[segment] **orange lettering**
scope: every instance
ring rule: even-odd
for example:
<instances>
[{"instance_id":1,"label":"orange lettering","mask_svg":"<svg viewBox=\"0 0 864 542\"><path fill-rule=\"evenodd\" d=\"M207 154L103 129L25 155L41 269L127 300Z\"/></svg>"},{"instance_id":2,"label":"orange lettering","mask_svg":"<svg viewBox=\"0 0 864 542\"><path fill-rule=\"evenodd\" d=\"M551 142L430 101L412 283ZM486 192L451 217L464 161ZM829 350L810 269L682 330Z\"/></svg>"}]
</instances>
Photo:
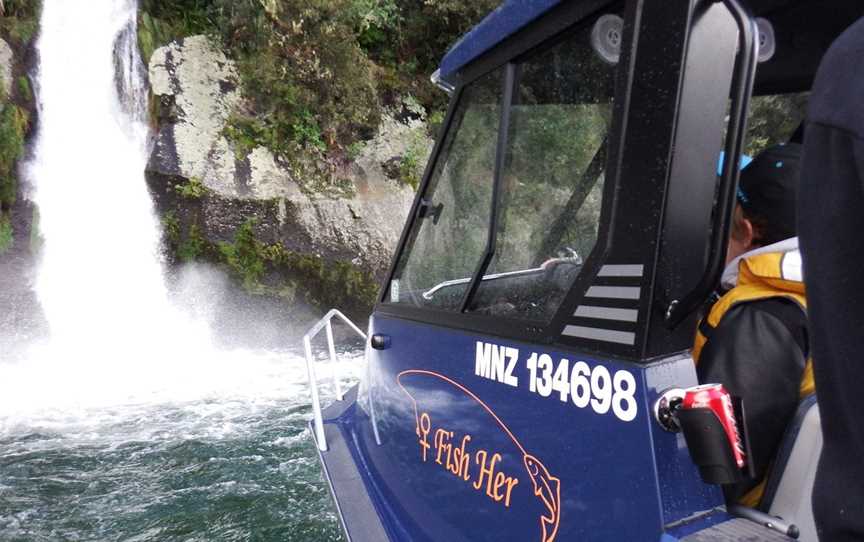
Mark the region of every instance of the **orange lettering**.
<instances>
[{"instance_id":1,"label":"orange lettering","mask_svg":"<svg viewBox=\"0 0 864 542\"><path fill-rule=\"evenodd\" d=\"M505 484L505 475L499 471L495 476L495 480L493 492L490 496L497 502L499 502L505 497L499 493L499 489Z\"/></svg>"},{"instance_id":2,"label":"orange lettering","mask_svg":"<svg viewBox=\"0 0 864 542\"><path fill-rule=\"evenodd\" d=\"M497 502L503 502L506 508L510 506L512 490L519 483L518 479L508 476L497 469L503 459L502 453L494 453L490 456L489 451L480 449L475 452L475 462L479 467L479 474L476 480L471 481L470 465L471 453L467 449L468 445L472 440L472 436L467 434L463 435L458 448L453 441L455 433L438 427L434 432L435 462L443 467L452 474L471 484L475 490L483 490L488 497ZM424 463L427 456L427 450L432 447L429 442L428 435L432 431L431 420L428 414L424 413L420 417L418 430Z\"/></svg>"},{"instance_id":3,"label":"orange lettering","mask_svg":"<svg viewBox=\"0 0 864 542\"><path fill-rule=\"evenodd\" d=\"M495 453L491 458L489 467L487 471L488 474L486 488L486 492L488 496L499 502L500 498L495 498L492 492L493 475L496 463L502 459L502 457L499 453ZM482 470L481 473L482 476Z\"/></svg>"},{"instance_id":4,"label":"orange lettering","mask_svg":"<svg viewBox=\"0 0 864 542\"><path fill-rule=\"evenodd\" d=\"M460 447L456 452L458 456L457 460L458 466L454 474L459 475L466 481L470 478L468 472L470 453L465 451L466 445L471 439L471 435L464 435Z\"/></svg>"},{"instance_id":5,"label":"orange lettering","mask_svg":"<svg viewBox=\"0 0 864 542\"><path fill-rule=\"evenodd\" d=\"M514 487L518 484L519 480L516 478L507 478L507 487L505 499L505 507L509 508L510 504L511 493Z\"/></svg>"},{"instance_id":6,"label":"orange lettering","mask_svg":"<svg viewBox=\"0 0 864 542\"><path fill-rule=\"evenodd\" d=\"M435 433L435 445L437 452L436 459L436 463L442 464L441 457L445 447L448 448L448 455L449 453L449 445L445 439L449 438L448 437L448 432L443 429L438 429Z\"/></svg>"},{"instance_id":7,"label":"orange lettering","mask_svg":"<svg viewBox=\"0 0 864 542\"><path fill-rule=\"evenodd\" d=\"M483 477L485 472L485 464L486 458L488 454L485 450L478 450L476 454L476 462L481 468L479 477L472 485L474 489L478 490L482 487L483 483Z\"/></svg>"}]
</instances>

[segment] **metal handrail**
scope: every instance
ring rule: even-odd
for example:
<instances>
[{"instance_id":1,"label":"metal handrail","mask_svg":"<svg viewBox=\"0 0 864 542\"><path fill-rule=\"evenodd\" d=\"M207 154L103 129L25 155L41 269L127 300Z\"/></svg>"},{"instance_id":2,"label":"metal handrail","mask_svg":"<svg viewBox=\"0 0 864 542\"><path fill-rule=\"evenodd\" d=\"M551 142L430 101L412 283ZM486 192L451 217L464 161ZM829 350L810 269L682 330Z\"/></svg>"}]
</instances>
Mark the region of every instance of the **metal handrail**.
<instances>
[{"instance_id":1,"label":"metal handrail","mask_svg":"<svg viewBox=\"0 0 864 542\"><path fill-rule=\"evenodd\" d=\"M326 332L333 385L337 400L342 401L344 397L336 370L337 360L331 322L333 317L337 317L350 327L354 332L366 341L367 337L355 324L337 309L331 309L305 334L303 338L312 405L315 435L319 450L324 451L328 449L324 431L322 410L318 390L318 385L314 367L314 360L312 354L311 341L323 328Z\"/></svg>"}]
</instances>

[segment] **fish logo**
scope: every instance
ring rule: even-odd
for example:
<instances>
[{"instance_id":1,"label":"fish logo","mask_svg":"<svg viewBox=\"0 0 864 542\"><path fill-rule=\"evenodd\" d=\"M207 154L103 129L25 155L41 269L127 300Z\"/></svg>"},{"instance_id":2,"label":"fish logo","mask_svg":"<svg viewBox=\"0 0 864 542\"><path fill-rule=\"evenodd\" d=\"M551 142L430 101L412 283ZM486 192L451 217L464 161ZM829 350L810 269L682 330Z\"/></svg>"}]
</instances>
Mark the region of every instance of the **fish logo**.
<instances>
[{"instance_id":1,"label":"fish logo","mask_svg":"<svg viewBox=\"0 0 864 542\"><path fill-rule=\"evenodd\" d=\"M552 475L542 462L535 456L529 453L508 427L492 409L479 397L463 385L444 375L432 371L417 369L411 369L400 372L396 378L397 383L412 402L415 419L415 431L419 437L425 428L428 434L429 423L427 414L420 414L416 400L401 382L402 376L413 375L424 375L436 378L450 384L473 400L488 413L509 437L523 455L523 464L532 483L533 495L538 498L546 509L547 513L540 516L541 536L541 542L554 542L558 533L560 522L561 487L560 479Z\"/></svg>"},{"instance_id":2,"label":"fish logo","mask_svg":"<svg viewBox=\"0 0 864 542\"><path fill-rule=\"evenodd\" d=\"M548 515L541 516L542 542L552 542L556 537L560 521L560 479L551 475L544 465L534 456L527 454L523 458L524 464L532 481L534 495L540 499L547 508Z\"/></svg>"}]
</instances>

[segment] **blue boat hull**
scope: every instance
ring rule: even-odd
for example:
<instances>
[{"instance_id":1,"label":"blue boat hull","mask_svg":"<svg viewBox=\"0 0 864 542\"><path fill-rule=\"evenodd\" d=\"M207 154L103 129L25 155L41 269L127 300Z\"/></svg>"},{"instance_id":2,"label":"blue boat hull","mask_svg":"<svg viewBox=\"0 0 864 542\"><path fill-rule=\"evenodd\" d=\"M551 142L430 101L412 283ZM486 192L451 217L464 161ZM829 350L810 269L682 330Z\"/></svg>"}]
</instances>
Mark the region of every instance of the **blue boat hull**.
<instances>
[{"instance_id":1,"label":"blue boat hull","mask_svg":"<svg viewBox=\"0 0 864 542\"><path fill-rule=\"evenodd\" d=\"M672 541L728 520L719 488L702 484L680 434L666 433L652 420L651 407L662 390L696 384L692 361L684 356L644 365L562 351L380 316L374 317L369 331L389 338L389 348L367 351L368 373L359 387L324 411L328 450L320 455L350 540L535 540L543 542L558 540ZM565 359L570 369L581 361L593 377L577 378L565 386L562 369L551 394L547 385ZM554 362L544 383L543 366L531 368L532 360L546 353ZM602 390L613 389L609 402ZM624 382L636 383L631 391Z\"/></svg>"}]
</instances>

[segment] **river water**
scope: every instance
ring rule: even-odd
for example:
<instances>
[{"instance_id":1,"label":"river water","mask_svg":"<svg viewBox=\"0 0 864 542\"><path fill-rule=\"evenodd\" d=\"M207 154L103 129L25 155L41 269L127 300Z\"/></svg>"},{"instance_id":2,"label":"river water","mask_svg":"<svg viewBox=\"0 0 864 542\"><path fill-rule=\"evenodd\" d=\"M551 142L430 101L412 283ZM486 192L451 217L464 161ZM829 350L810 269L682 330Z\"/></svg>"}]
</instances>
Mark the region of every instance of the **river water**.
<instances>
[{"instance_id":1,"label":"river water","mask_svg":"<svg viewBox=\"0 0 864 542\"><path fill-rule=\"evenodd\" d=\"M184 295L181 305L166 287L159 228L143 176L148 149L146 74L136 49L135 0L44 0L38 44L39 66L35 86L39 103L39 127L30 162L22 169L36 190L32 196L39 209L43 247L35 289L50 335L14 359L6 359L0 338L0 540L342 540L339 526L307 429L309 411L304 362L296 353L218 348L205 317L208 291ZM355 376L363 369L355 355Z\"/></svg>"},{"instance_id":2,"label":"river water","mask_svg":"<svg viewBox=\"0 0 864 542\"><path fill-rule=\"evenodd\" d=\"M68 540L191 541L237 540L276 541L334 541L343 539L307 428L308 404L299 358L259 354L249 369L255 376L197 399L180 401L161 400L83 408L47 409L0 418L0 541Z\"/></svg>"}]
</instances>

